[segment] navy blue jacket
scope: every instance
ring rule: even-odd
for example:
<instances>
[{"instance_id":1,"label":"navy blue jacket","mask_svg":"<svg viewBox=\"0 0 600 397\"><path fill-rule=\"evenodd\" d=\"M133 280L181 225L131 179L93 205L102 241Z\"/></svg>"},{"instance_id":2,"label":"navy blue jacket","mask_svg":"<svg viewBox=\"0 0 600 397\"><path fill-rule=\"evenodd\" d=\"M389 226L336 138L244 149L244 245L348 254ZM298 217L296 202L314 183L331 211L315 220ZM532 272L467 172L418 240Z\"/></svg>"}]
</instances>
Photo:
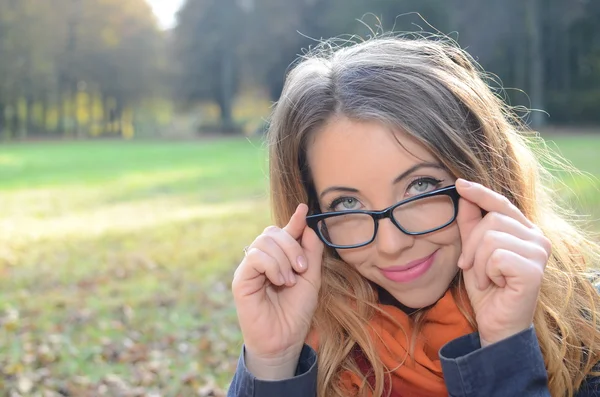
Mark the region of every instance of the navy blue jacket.
<instances>
[{"instance_id":1,"label":"navy blue jacket","mask_svg":"<svg viewBox=\"0 0 600 397\"><path fill-rule=\"evenodd\" d=\"M534 329L531 328L500 342L481 348L478 333L472 333L449 342L439 352L445 381L449 395L455 397L543 397L550 396L547 386L547 373ZM236 373L227 395L229 397L316 397L317 362L316 352L306 344L301 353L295 377L279 381L264 381L256 379L246 368L243 350L240 358ZM576 394L576 397L600 397L600 378L589 378Z\"/></svg>"},{"instance_id":2,"label":"navy blue jacket","mask_svg":"<svg viewBox=\"0 0 600 397\"><path fill-rule=\"evenodd\" d=\"M469 334L451 341L441 348L439 353L444 377L449 396L456 397L545 397L550 395L547 385L547 373L534 328L532 327L527 330L485 348L481 347L478 333ZM240 357L237 370L227 395L229 397L316 397L317 363L316 352L306 344L302 351L294 378L278 381L262 381L255 378L246 368L243 350ZM589 377L576 393L574 397L600 397L600 377ZM394 305L409 314L415 310L403 305L384 289L379 288L380 303ZM589 279L600 293L600 271ZM595 370L600 372L600 363Z\"/></svg>"}]
</instances>

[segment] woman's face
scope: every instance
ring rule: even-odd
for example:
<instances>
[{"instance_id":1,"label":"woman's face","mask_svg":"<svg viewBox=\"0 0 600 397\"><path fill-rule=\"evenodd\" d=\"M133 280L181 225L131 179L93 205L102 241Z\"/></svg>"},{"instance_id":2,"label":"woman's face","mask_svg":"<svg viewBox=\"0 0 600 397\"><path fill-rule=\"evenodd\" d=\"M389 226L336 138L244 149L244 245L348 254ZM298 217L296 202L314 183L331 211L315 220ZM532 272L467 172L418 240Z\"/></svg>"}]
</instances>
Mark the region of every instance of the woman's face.
<instances>
[{"instance_id":1,"label":"woman's face","mask_svg":"<svg viewBox=\"0 0 600 397\"><path fill-rule=\"evenodd\" d=\"M373 122L357 122L344 118L335 118L315 134L308 148L308 160L322 212L357 210L381 210L407 198L453 184L455 179L427 149L406 133L392 131L381 124ZM440 230L427 234L415 236L404 234L388 219L381 219L375 240L368 245L358 248L337 250L340 257L350 266L354 266L362 276L384 288L404 305L414 308L421 308L434 303L445 293L458 270L457 263L461 250L460 234L455 222ZM421 218L424 225L428 225L435 214L427 210L428 206L415 206L420 213L410 215L412 223L418 226ZM363 224L356 223L342 231L350 236L359 235ZM398 215L397 219L402 225L402 219ZM363 235L371 233L368 229Z\"/></svg>"}]
</instances>

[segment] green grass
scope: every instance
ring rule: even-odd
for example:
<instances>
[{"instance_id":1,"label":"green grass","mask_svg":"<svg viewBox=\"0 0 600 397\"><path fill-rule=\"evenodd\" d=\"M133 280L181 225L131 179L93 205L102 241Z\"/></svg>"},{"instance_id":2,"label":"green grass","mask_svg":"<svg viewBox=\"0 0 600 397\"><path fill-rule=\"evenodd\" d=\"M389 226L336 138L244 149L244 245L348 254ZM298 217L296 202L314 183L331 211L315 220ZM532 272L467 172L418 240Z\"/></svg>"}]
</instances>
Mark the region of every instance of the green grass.
<instances>
[{"instance_id":1,"label":"green grass","mask_svg":"<svg viewBox=\"0 0 600 397\"><path fill-rule=\"evenodd\" d=\"M0 369L0 390L32 380L35 388L67 388L75 395L93 394L116 375L129 385L158 390L165 396L192 395L194 388L214 383L223 387L230 378L239 350L240 337L229 292L229 280L242 255L241 251L268 223L266 172L266 157L260 143L241 139L206 143L130 143L114 142L16 145L0 147ZM42 366L50 371L44 378L35 374Z\"/></svg>"},{"instance_id":2,"label":"green grass","mask_svg":"<svg viewBox=\"0 0 600 397\"><path fill-rule=\"evenodd\" d=\"M229 290L230 277L241 258L242 250L269 222L265 150L257 140L234 139L197 142L99 142L20 144L0 146L0 390L21 389L21 395L31 395L36 390L69 390L72 395L96 395L101 388L107 388L109 395L119 395L116 388L120 380L128 388L139 387L165 396L194 395L199 387L225 387L234 369L240 346L240 336ZM554 139L562 152L580 168L596 176L600 175L600 135ZM568 201L576 203L578 212L600 219L599 182L581 177L565 177L569 188L562 191ZM600 232L599 221L591 226Z\"/></svg>"},{"instance_id":3,"label":"green grass","mask_svg":"<svg viewBox=\"0 0 600 397\"><path fill-rule=\"evenodd\" d=\"M600 145L600 134L595 135L572 137L549 137L545 139L549 147L559 152L581 170L589 173L598 177L600 176L600 156L598 152Z\"/></svg>"},{"instance_id":4,"label":"green grass","mask_svg":"<svg viewBox=\"0 0 600 397\"><path fill-rule=\"evenodd\" d=\"M546 139L547 145L551 150L561 155L580 171L579 173L559 172L553 172L564 184L557 184L555 188L560 198L564 199L566 207L575 211L574 218L593 233L600 233L600 134L569 137L551 136Z\"/></svg>"}]
</instances>

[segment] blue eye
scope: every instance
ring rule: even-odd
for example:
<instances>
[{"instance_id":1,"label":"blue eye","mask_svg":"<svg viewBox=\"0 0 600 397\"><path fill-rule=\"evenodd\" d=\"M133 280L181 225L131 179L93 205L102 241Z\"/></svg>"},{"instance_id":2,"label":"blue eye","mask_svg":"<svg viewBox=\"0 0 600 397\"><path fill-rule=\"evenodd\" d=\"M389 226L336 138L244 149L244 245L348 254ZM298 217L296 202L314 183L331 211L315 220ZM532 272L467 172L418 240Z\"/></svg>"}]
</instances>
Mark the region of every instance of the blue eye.
<instances>
[{"instance_id":1,"label":"blue eye","mask_svg":"<svg viewBox=\"0 0 600 397\"><path fill-rule=\"evenodd\" d=\"M442 181L434 178L427 177L425 178L421 178L417 179L409 184L406 195L409 196L413 196L423 194L434 190L438 188Z\"/></svg>"},{"instance_id":2,"label":"blue eye","mask_svg":"<svg viewBox=\"0 0 600 397\"><path fill-rule=\"evenodd\" d=\"M336 199L329 205L329 209L333 211L338 211L355 210L359 209L359 201L352 197L341 197Z\"/></svg>"}]
</instances>

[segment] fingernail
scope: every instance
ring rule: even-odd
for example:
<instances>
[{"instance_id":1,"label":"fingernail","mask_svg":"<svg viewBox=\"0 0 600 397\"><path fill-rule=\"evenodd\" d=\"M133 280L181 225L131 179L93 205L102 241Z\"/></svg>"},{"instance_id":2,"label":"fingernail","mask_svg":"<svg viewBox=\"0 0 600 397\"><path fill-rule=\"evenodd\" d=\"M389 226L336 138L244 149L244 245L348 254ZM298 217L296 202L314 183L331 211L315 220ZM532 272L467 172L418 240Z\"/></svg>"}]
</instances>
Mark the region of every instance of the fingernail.
<instances>
[{"instance_id":1,"label":"fingernail","mask_svg":"<svg viewBox=\"0 0 600 397\"><path fill-rule=\"evenodd\" d=\"M307 264L306 259L302 256L298 256L297 260L297 264L300 269L305 269L307 268Z\"/></svg>"},{"instance_id":2,"label":"fingernail","mask_svg":"<svg viewBox=\"0 0 600 397\"><path fill-rule=\"evenodd\" d=\"M463 261L463 259L462 254L458 259L457 266L458 264L458 267L462 269L464 264Z\"/></svg>"},{"instance_id":3,"label":"fingernail","mask_svg":"<svg viewBox=\"0 0 600 397\"><path fill-rule=\"evenodd\" d=\"M458 179L456 183L459 187L464 188L468 188L472 186L472 183L463 179Z\"/></svg>"},{"instance_id":4,"label":"fingernail","mask_svg":"<svg viewBox=\"0 0 600 397\"><path fill-rule=\"evenodd\" d=\"M279 275L279 279L280 285L284 285L286 282L284 275L281 272Z\"/></svg>"},{"instance_id":5,"label":"fingernail","mask_svg":"<svg viewBox=\"0 0 600 397\"><path fill-rule=\"evenodd\" d=\"M290 271L289 275L289 279L293 285L294 284L296 283L296 277L293 271Z\"/></svg>"}]
</instances>

